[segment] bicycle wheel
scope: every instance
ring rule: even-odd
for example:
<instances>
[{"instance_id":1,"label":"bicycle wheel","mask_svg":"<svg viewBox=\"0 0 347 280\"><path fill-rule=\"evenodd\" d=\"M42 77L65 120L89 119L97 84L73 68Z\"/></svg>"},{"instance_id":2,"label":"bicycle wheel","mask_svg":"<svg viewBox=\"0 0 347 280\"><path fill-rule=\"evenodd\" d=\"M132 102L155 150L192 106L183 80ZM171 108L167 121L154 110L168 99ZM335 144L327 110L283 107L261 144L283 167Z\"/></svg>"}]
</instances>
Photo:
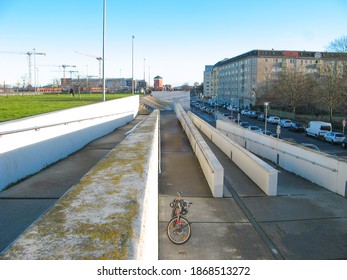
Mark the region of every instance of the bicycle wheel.
<instances>
[{"instance_id":1,"label":"bicycle wheel","mask_svg":"<svg viewBox=\"0 0 347 280\"><path fill-rule=\"evenodd\" d=\"M174 243L179 245L184 243L188 241L191 235L191 227L187 219L182 217L180 217L180 223L178 222L178 218L174 216L169 222L167 226L167 234L169 239Z\"/></svg>"}]
</instances>

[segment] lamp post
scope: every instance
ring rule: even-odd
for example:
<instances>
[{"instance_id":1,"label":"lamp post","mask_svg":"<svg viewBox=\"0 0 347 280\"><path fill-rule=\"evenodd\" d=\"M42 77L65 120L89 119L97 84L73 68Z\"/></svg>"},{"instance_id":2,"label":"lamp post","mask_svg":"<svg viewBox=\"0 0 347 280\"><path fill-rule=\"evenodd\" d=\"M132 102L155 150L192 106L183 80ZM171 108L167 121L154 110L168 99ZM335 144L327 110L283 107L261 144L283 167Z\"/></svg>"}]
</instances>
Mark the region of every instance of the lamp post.
<instances>
[{"instance_id":1,"label":"lamp post","mask_svg":"<svg viewBox=\"0 0 347 280\"><path fill-rule=\"evenodd\" d=\"M105 90L105 37L106 19L106 0L103 0L103 38L102 55L102 76L103 81L102 86L102 97L104 102L106 101Z\"/></svg>"},{"instance_id":2,"label":"lamp post","mask_svg":"<svg viewBox=\"0 0 347 280\"><path fill-rule=\"evenodd\" d=\"M132 93L134 96L134 38L135 38L133 34L132 36Z\"/></svg>"},{"instance_id":3,"label":"lamp post","mask_svg":"<svg viewBox=\"0 0 347 280\"><path fill-rule=\"evenodd\" d=\"M148 66L148 90L150 93L150 66Z\"/></svg>"},{"instance_id":4,"label":"lamp post","mask_svg":"<svg viewBox=\"0 0 347 280\"><path fill-rule=\"evenodd\" d=\"M265 135L267 131L267 113L269 102L264 102L265 110Z\"/></svg>"}]
</instances>

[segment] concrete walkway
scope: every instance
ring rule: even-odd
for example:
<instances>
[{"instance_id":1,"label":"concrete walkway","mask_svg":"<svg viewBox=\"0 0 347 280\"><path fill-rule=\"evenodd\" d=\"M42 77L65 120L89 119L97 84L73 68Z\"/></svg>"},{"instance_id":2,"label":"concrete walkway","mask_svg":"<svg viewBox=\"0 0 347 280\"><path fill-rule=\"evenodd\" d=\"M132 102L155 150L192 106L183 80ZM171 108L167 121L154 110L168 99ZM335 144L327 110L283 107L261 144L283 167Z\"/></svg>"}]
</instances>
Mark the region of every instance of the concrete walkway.
<instances>
[{"instance_id":1,"label":"concrete walkway","mask_svg":"<svg viewBox=\"0 0 347 280\"><path fill-rule=\"evenodd\" d=\"M161 112L162 172L159 176L159 259L224 259L347 259L347 200L290 173L280 170L279 181L279 197L268 197L211 142L205 139L225 169L224 183L225 187L224 194L225 198L213 198L188 141L173 112ZM166 235L166 225L170 218L170 209L169 204L179 190L184 192L186 199L193 202L188 218L192 225L192 237L187 243L178 246L170 242Z\"/></svg>"},{"instance_id":2,"label":"concrete walkway","mask_svg":"<svg viewBox=\"0 0 347 280\"><path fill-rule=\"evenodd\" d=\"M0 193L0 253L14 241L31 225L44 213L55 204L57 200L84 176L87 172L119 143L125 138L124 133L132 129L138 123L147 116L139 115L131 122L124 126L117 129L112 133L92 142L79 151L23 181Z\"/></svg>"},{"instance_id":3,"label":"concrete walkway","mask_svg":"<svg viewBox=\"0 0 347 280\"><path fill-rule=\"evenodd\" d=\"M225 171L224 186L224 198L213 198L196 158L184 133L173 111L161 111L161 172L159 176L159 259L190 259L195 260L204 259L208 260L259 259L347 259L347 200L294 175L281 170L279 181L279 197L268 197L253 184L221 151L208 141L209 145L224 167ZM73 185L124 138L124 133L132 128L146 116L138 116L133 122L117 130L113 133L91 143L80 151L35 175L0 193L0 253L48 209ZM192 237L187 243L178 246L170 242L166 234L166 225L170 218L170 203L178 191L183 191L186 198L193 203L187 218L192 222Z\"/></svg>"}]
</instances>

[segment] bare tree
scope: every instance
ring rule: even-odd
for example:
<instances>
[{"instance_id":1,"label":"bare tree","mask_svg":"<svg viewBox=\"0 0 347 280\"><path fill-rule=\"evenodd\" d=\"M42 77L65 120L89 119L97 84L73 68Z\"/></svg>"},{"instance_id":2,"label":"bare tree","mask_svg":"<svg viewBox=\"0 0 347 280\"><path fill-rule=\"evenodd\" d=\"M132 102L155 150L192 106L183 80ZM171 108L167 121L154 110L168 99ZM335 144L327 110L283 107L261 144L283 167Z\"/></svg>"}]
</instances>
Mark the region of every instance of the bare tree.
<instances>
[{"instance_id":1,"label":"bare tree","mask_svg":"<svg viewBox=\"0 0 347 280\"><path fill-rule=\"evenodd\" d=\"M332 122L333 112L338 109L346 96L346 88L345 84L343 80L343 73L339 71L330 65L324 65L320 70L319 76L318 87L319 98L318 99L319 103L329 111L330 122Z\"/></svg>"},{"instance_id":2,"label":"bare tree","mask_svg":"<svg viewBox=\"0 0 347 280\"><path fill-rule=\"evenodd\" d=\"M299 71L284 71L277 74L275 78L269 81L270 85L267 86L271 88L266 95L267 99L271 100L272 104L274 104L283 109L291 110L295 115L297 107L302 106L305 99L305 94L308 88L306 76L305 74Z\"/></svg>"},{"instance_id":3,"label":"bare tree","mask_svg":"<svg viewBox=\"0 0 347 280\"><path fill-rule=\"evenodd\" d=\"M331 52L347 52L347 36L343 36L339 38L334 40L335 41L330 42L328 46L326 47L326 51Z\"/></svg>"}]
</instances>

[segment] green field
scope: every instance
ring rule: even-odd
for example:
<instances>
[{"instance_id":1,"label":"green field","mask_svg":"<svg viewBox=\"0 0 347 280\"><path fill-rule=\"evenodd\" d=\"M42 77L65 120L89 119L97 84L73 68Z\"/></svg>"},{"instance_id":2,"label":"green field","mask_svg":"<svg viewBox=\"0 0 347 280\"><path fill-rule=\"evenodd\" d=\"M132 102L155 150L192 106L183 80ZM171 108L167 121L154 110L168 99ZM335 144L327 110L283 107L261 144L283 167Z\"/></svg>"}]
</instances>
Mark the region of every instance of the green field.
<instances>
[{"instance_id":1,"label":"green field","mask_svg":"<svg viewBox=\"0 0 347 280\"><path fill-rule=\"evenodd\" d=\"M28 95L16 95L0 96L0 122L6 121L49 112L80 106L101 102L102 102L102 94L92 94L86 93L78 95L77 94L73 97L68 94L64 94L59 94ZM106 94L106 100L121 98L131 96L131 94Z\"/></svg>"}]
</instances>

